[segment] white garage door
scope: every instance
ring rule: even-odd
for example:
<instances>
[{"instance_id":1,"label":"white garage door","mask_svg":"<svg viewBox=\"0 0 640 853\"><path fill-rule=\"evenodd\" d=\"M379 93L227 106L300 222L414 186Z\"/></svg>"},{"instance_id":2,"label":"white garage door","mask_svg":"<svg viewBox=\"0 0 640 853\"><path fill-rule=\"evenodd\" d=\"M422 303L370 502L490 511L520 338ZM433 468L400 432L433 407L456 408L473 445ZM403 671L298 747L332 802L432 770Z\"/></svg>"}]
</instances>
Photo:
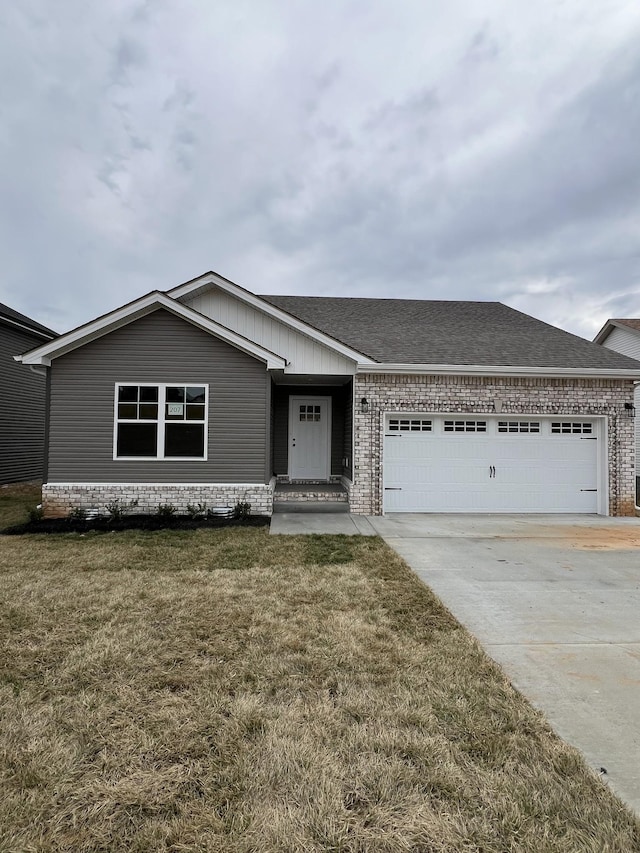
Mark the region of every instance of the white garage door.
<instances>
[{"instance_id":1,"label":"white garage door","mask_svg":"<svg viewBox=\"0 0 640 853\"><path fill-rule=\"evenodd\" d=\"M598 451L597 426L593 421L578 419L492 418L484 417L403 415L386 417L383 468L384 472L384 512L547 512L596 513L598 505Z\"/></svg>"}]
</instances>

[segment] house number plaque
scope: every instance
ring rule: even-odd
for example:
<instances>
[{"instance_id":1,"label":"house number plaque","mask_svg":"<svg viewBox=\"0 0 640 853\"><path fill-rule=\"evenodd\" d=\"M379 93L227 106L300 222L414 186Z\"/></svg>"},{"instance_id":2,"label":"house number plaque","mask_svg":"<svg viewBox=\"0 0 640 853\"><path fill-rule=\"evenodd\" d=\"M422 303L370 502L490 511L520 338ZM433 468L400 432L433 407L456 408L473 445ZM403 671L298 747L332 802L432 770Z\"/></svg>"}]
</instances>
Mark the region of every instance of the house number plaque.
<instances>
[{"instance_id":1,"label":"house number plaque","mask_svg":"<svg viewBox=\"0 0 640 853\"><path fill-rule=\"evenodd\" d=\"M168 403L168 416L183 416L184 403Z\"/></svg>"}]
</instances>

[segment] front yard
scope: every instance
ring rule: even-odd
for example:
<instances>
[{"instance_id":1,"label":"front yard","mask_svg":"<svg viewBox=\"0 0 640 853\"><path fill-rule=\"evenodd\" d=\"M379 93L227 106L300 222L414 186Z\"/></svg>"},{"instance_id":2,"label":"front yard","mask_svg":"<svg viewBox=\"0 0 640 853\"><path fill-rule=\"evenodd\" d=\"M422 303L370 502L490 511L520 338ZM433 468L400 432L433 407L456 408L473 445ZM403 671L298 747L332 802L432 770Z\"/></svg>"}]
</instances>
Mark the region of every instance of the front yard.
<instances>
[{"instance_id":1,"label":"front yard","mask_svg":"<svg viewBox=\"0 0 640 853\"><path fill-rule=\"evenodd\" d=\"M640 824L514 690L466 633L380 539L338 537L270 537L265 529L18 537L0 537L0 849L4 851L243 851L483 851L639 851Z\"/></svg>"}]
</instances>

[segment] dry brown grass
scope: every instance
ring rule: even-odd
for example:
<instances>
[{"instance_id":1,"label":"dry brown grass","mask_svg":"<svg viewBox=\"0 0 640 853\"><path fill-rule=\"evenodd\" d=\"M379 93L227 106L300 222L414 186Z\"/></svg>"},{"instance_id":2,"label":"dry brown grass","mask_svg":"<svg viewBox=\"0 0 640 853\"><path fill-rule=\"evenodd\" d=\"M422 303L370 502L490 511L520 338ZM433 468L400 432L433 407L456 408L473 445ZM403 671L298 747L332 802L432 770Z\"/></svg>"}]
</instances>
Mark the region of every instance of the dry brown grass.
<instances>
[{"instance_id":1,"label":"dry brown grass","mask_svg":"<svg viewBox=\"0 0 640 853\"><path fill-rule=\"evenodd\" d=\"M0 850L5 851L239 851L470 851L639 851L640 825L571 749L559 740L464 631L395 555L378 539L335 537L269 537L263 529L13 538L0 537Z\"/></svg>"}]
</instances>

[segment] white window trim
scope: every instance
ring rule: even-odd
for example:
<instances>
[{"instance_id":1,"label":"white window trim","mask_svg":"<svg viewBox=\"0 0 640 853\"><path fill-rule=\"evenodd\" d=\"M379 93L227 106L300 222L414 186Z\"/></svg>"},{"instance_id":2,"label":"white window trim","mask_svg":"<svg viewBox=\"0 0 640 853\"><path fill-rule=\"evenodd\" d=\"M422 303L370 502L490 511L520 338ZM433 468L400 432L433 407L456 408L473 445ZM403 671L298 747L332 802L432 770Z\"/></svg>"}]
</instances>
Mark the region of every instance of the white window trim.
<instances>
[{"instance_id":1,"label":"white window trim","mask_svg":"<svg viewBox=\"0 0 640 853\"><path fill-rule=\"evenodd\" d=\"M198 381L151 382L125 381L115 382L114 390L113 460L119 462L204 462L208 461L208 429L209 407L209 384L199 379ZM166 393L167 387L188 387L205 387L204 420L204 455L196 457L181 457L173 456L167 458L164 454L165 428L166 420L165 415ZM157 423L158 428L156 456L117 456L118 423ZM158 419L130 420L119 420L118 415L118 404L119 388L128 386L147 387L158 387ZM168 421L168 423L179 423L179 421ZM191 421L196 424L202 421Z\"/></svg>"}]
</instances>

